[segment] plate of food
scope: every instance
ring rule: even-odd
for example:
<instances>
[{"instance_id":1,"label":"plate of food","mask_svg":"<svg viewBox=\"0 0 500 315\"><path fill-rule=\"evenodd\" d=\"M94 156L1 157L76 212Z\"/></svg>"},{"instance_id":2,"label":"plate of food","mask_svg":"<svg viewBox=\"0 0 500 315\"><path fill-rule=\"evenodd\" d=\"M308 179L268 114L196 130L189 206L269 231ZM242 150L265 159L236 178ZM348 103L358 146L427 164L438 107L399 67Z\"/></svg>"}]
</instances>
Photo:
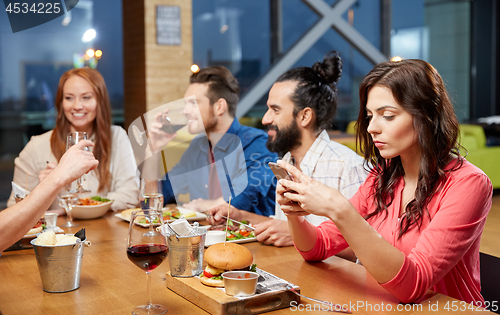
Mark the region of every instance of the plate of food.
<instances>
[{"instance_id":1,"label":"plate of food","mask_svg":"<svg viewBox=\"0 0 500 315\"><path fill-rule=\"evenodd\" d=\"M26 249L34 248L30 243L31 240L35 238L47 229L46 223L44 218L41 218L21 239L9 247L6 251ZM56 233L65 232L57 226L49 229L53 230Z\"/></svg>"},{"instance_id":2,"label":"plate of food","mask_svg":"<svg viewBox=\"0 0 500 315\"><path fill-rule=\"evenodd\" d=\"M37 236L37 234L41 232L45 229L46 229L46 223L44 218L41 218L27 233L24 237L25 238L32 238Z\"/></svg>"},{"instance_id":3,"label":"plate of food","mask_svg":"<svg viewBox=\"0 0 500 315\"><path fill-rule=\"evenodd\" d=\"M94 197L79 198L78 204L73 207L72 211L72 215L74 219L93 219L98 218L104 215L111 208L112 200L98 196L92 196Z\"/></svg>"},{"instance_id":4,"label":"plate of food","mask_svg":"<svg viewBox=\"0 0 500 315\"><path fill-rule=\"evenodd\" d=\"M237 243L244 243L257 241L254 230L251 225L244 221L243 220L244 225L235 223L231 220L229 220L226 230L226 225L221 225L211 226L207 228L207 231L226 231L226 242ZM214 245L208 242L206 246Z\"/></svg>"},{"instance_id":5,"label":"plate of food","mask_svg":"<svg viewBox=\"0 0 500 315\"><path fill-rule=\"evenodd\" d=\"M206 219L206 215L202 213L193 211L180 207L167 207L163 209L163 218L165 222L171 222L182 217L189 221L198 221ZM142 210L139 208L130 209L124 210L120 213L115 214L116 217L126 221L130 223L130 219L132 212ZM149 226L149 222L139 222L142 226L146 227ZM153 222L153 224L159 224L159 222Z\"/></svg>"}]
</instances>

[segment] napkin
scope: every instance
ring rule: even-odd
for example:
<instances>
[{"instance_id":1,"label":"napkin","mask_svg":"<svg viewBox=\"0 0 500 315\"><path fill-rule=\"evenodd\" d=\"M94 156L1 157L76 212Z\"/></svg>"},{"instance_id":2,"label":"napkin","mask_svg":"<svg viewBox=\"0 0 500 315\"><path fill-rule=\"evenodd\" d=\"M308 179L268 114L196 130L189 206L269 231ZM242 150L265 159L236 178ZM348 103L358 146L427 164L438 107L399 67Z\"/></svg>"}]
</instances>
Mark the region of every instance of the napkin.
<instances>
[{"instance_id":1,"label":"napkin","mask_svg":"<svg viewBox=\"0 0 500 315\"><path fill-rule=\"evenodd\" d=\"M30 192L26 190L20 186L13 182L11 182L12 184L12 188L15 197L18 196L21 198L25 198L29 193Z\"/></svg>"},{"instance_id":2,"label":"napkin","mask_svg":"<svg viewBox=\"0 0 500 315\"><path fill-rule=\"evenodd\" d=\"M192 227L189 223L185 218L181 218L174 221L169 224L172 229L180 236L185 236L194 235L195 233Z\"/></svg>"}]
</instances>

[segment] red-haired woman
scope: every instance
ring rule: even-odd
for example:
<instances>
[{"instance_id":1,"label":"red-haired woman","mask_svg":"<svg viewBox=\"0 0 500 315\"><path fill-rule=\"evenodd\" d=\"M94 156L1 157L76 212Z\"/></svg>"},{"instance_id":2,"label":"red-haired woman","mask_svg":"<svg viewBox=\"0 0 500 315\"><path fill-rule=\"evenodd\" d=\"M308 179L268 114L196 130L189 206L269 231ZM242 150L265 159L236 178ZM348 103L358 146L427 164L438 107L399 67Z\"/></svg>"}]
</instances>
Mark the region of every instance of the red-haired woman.
<instances>
[{"instance_id":1,"label":"red-haired woman","mask_svg":"<svg viewBox=\"0 0 500 315\"><path fill-rule=\"evenodd\" d=\"M124 129L118 126L111 126L111 109L107 89L102 75L96 70L89 68L79 68L70 70L63 74L60 79L56 99L57 119L55 128L41 135L32 137L20 154L15 160L14 183L30 191L52 171L66 150L66 139L68 133L77 131L86 132L90 140L94 142L93 152L99 163L98 168L82 177L82 183L84 188L92 190L91 195L98 195L113 200L112 210L121 210L137 206L139 198L138 178L136 174L137 167L130 142ZM8 206L14 204L14 192L12 192L8 202ZM55 200L50 209L60 208Z\"/></svg>"}]
</instances>

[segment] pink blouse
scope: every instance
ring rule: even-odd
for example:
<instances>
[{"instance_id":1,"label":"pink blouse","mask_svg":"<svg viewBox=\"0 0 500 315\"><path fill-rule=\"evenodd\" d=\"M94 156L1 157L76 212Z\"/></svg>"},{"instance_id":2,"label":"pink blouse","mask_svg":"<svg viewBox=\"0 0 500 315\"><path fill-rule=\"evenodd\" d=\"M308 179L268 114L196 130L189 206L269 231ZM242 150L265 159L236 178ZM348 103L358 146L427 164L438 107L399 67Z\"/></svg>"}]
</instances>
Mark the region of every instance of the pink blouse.
<instances>
[{"instance_id":1,"label":"pink blouse","mask_svg":"<svg viewBox=\"0 0 500 315\"><path fill-rule=\"evenodd\" d=\"M398 240L400 204L404 182L401 178L395 187L394 200L388 208L387 216L384 212L369 219L369 223L380 235L405 254L405 260L398 274L391 280L380 285L404 303L418 301L429 289L474 304L485 301L481 295L479 253L480 240L486 219L492 203L492 185L490 179L478 168L465 160L460 169L448 173L444 186L434 195L428 206L429 215L424 213L421 229L414 225ZM349 246L332 221L326 221L317 227L318 238L314 248L307 252L300 252L304 259L310 261L319 261L336 254ZM371 194L375 177L371 174L350 201L363 217L375 210L374 198ZM445 168L450 169L456 162L456 158Z\"/></svg>"}]
</instances>

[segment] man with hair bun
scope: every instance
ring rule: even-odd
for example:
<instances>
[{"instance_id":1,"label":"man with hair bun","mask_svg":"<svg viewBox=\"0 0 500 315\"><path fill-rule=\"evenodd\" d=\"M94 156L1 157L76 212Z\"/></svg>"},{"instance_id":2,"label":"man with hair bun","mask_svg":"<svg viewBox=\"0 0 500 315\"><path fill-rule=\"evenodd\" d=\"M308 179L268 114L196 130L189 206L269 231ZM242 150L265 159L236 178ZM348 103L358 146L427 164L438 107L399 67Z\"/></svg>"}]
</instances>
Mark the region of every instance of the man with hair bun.
<instances>
[{"instance_id":1,"label":"man with hair bun","mask_svg":"<svg viewBox=\"0 0 500 315\"><path fill-rule=\"evenodd\" d=\"M327 54L322 62L317 62L311 67L300 67L289 70L280 76L270 90L267 104L268 109L262 120L263 124L268 126L268 137L267 146L269 150L281 154L285 153L282 159L294 165L307 175L329 186L336 188L347 198L352 197L368 175L363 165L363 159L352 150L330 139L326 129L330 127L337 108L337 83L341 76L342 70L342 63L339 53L332 51ZM258 223L255 231L258 241L277 246L293 246L292 238L289 230L286 216L276 202L274 221L250 215L233 207L230 216L236 220L247 220L253 223ZM227 208L217 208L210 210L214 217L212 223L219 223ZM308 214L307 220L315 225L319 225L326 218Z\"/></svg>"}]
</instances>

